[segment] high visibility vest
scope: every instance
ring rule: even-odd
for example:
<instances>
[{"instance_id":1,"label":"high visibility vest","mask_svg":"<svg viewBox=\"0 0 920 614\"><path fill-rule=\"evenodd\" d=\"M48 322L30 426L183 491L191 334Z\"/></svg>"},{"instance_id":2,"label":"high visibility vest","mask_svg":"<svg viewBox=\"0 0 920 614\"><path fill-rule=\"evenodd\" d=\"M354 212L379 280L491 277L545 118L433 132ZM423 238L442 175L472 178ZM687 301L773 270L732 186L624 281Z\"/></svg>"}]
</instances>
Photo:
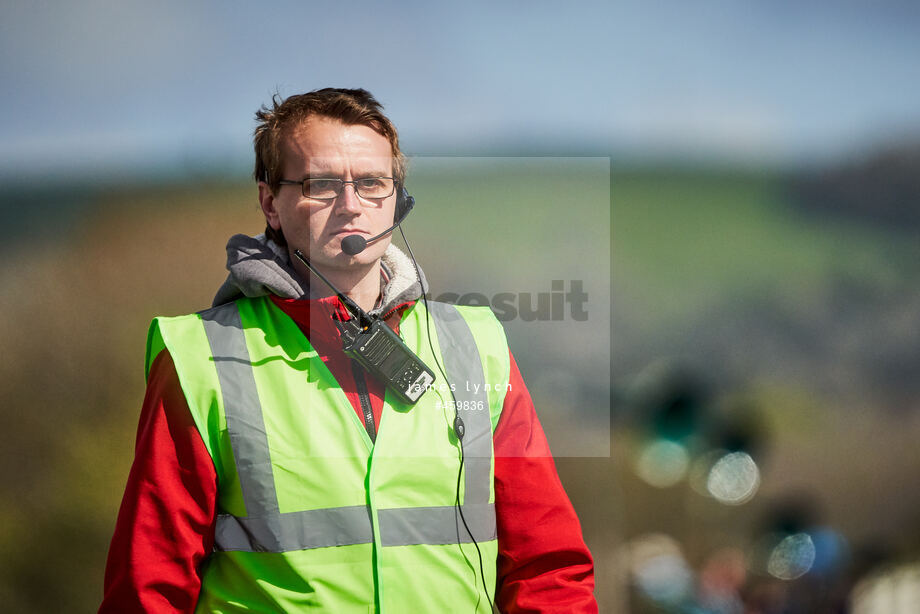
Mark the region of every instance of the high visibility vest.
<instances>
[{"instance_id":1,"label":"high visibility vest","mask_svg":"<svg viewBox=\"0 0 920 614\"><path fill-rule=\"evenodd\" d=\"M370 437L341 388L297 325L267 297L243 299L193 315L154 319L148 336L147 369L161 349L169 349L194 422L211 456L218 479L218 512L214 550L205 565L197 612L322 612L349 613L490 612L484 587L494 601L497 557L492 434L499 418L509 379L509 352L503 329L489 309L430 302L429 322L421 302L403 311L399 336L436 373L437 380L413 407L402 403L387 392L375 443ZM465 433L459 442L452 427L456 414L463 418Z\"/></svg>"}]
</instances>

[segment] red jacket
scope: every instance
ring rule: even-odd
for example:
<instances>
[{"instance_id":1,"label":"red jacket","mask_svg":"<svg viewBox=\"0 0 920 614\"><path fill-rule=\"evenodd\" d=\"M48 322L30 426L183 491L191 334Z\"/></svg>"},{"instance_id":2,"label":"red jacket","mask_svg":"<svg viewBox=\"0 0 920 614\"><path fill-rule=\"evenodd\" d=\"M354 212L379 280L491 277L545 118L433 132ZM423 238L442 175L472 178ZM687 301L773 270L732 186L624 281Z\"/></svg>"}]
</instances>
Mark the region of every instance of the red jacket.
<instances>
[{"instance_id":1,"label":"red jacket","mask_svg":"<svg viewBox=\"0 0 920 614\"><path fill-rule=\"evenodd\" d=\"M136 442L136 451L109 552L101 613L160 612L194 612L201 584L200 569L212 549L216 514L217 480L212 460L193 422L170 355L165 350L156 357L150 371ZM583 540L577 516L560 483L548 445L523 379L512 356L509 390L494 435L495 467L495 501L498 537L498 585L494 599L502 613L595 613L593 561ZM342 353L339 333L329 316L338 299L297 300L272 297L273 301L299 325L343 389L362 422L363 417L349 358ZM385 387L368 375L367 384L376 425L380 422ZM387 313L387 321L395 330L406 303Z\"/></svg>"}]
</instances>

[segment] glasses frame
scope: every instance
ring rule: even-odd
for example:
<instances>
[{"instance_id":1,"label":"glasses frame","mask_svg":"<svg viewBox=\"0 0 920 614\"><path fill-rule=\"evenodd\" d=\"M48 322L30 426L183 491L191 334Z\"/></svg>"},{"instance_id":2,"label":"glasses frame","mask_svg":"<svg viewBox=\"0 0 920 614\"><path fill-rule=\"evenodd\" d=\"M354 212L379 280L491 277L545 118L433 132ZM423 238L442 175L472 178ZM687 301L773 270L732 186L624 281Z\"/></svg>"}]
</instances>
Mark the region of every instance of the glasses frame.
<instances>
[{"instance_id":1,"label":"glasses frame","mask_svg":"<svg viewBox=\"0 0 920 614\"><path fill-rule=\"evenodd\" d=\"M309 177L299 181L284 179L279 180L279 185L300 185L302 195L306 198L317 200L328 201L338 198L344 190L347 184L351 184L357 197L367 200L380 200L388 198L394 194L396 190L396 181L394 177L382 176L375 176L371 177L362 177L356 180L348 181L333 177ZM357 183L369 179L387 179L392 181L391 192L385 196L367 197L362 195L358 190ZM313 180L336 181L340 183L340 187L334 196L328 197L322 197L312 196L306 193L306 183Z\"/></svg>"}]
</instances>

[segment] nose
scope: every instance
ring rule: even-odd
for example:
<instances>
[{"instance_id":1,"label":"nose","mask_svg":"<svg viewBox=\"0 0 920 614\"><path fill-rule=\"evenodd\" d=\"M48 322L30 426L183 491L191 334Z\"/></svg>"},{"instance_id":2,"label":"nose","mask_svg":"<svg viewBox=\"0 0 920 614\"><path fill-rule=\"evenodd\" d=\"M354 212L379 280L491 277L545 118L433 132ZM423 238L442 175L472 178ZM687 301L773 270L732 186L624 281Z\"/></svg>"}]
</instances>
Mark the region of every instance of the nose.
<instances>
[{"instance_id":1,"label":"nose","mask_svg":"<svg viewBox=\"0 0 920 614\"><path fill-rule=\"evenodd\" d=\"M358 214L362 211L362 206L359 199L354 184L346 183L339 194L336 199L337 204L342 211L354 214Z\"/></svg>"}]
</instances>

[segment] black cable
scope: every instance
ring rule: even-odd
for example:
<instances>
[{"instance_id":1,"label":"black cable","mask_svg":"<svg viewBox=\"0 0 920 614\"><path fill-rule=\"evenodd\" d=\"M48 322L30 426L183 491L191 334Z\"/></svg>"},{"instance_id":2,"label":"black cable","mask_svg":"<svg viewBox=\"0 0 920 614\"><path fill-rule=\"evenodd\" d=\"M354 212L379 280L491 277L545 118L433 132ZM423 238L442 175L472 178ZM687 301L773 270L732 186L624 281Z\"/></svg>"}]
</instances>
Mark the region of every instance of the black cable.
<instances>
[{"instance_id":1,"label":"black cable","mask_svg":"<svg viewBox=\"0 0 920 614\"><path fill-rule=\"evenodd\" d=\"M464 516L462 505L460 505L459 494L464 462L464 454L462 436L454 430L457 436L460 450L460 462L457 479L455 504L464 527L470 537L477 552L483 587L490 606L490 612L494 610L494 605L486 581L482 554L477 541ZM408 250L419 281L421 296L425 307L426 317L426 330L429 346L438 368L447 384L454 402L455 416L455 425L459 421L462 426L462 421L459 417L459 409L452 390L449 385L449 381L434 349L431 336L429 308L426 294L422 281L420 271L413 253L400 224L398 227L403 240ZM463 551L458 538L458 547Z\"/></svg>"},{"instance_id":2,"label":"black cable","mask_svg":"<svg viewBox=\"0 0 920 614\"><path fill-rule=\"evenodd\" d=\"M459 495L460 483L463 467L464 457L462 439L460 445L461 454L460 461L460 468L458 472L458 478L457 482L455 506L458 510L463 525L470 537L477 552L484 591L485 591L490 607L490 611L494 611L494 605L487 586L484 572L483 559L481 551L475 538L464 516L462 507L459 501Z\"/></svg>"}]
</instances>

